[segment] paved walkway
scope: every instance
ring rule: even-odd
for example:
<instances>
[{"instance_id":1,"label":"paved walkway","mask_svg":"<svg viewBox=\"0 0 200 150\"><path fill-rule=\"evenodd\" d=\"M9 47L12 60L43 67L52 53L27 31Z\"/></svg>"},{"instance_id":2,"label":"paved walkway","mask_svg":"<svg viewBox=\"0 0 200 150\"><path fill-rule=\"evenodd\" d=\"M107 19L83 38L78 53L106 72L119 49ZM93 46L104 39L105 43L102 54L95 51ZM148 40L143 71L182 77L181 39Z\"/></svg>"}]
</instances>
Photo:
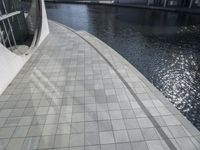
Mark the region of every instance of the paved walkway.
<instances>
[{"instance_id":1,"label":"paved walkway","mask_svg":"<svg viewBox=\"0 0 200 150\"><path fill-rule=\"evenodd\" d=\"M33 55L0 98L0 150L20 150L43 149L76 150L200 150L200 132L195 129L161 94L133 67L124 59L109 47L94 37L83 31L75 32L51 21L50 26L51 33L44 43L37 49Z\"/></svg>"}]
</instances>

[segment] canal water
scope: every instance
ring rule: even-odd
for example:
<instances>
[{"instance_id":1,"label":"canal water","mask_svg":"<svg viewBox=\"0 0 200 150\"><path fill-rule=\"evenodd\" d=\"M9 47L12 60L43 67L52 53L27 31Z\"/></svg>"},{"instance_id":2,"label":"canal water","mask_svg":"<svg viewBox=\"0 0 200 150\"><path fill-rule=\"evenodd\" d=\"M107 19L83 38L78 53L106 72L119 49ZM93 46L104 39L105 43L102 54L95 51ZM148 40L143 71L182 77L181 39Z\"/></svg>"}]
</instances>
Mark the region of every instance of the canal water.
<instances>
[{"instance_id":1,"label":"canal water","mask_svg":"<svg viewBox=\"0 0 200 150\"><path fill-rule=\"evenodd\" d=\"M117 7L94 5L64 4L46 3L48 18L57 21L77 30L84 30L94 35L106 43L118 52L134 66L152 83L165 95L167 99L173 103L175 107L181 111L200 131L200 16L180 13L165 12L161 11L142 9Z\"/></svg>"}]
</instances>

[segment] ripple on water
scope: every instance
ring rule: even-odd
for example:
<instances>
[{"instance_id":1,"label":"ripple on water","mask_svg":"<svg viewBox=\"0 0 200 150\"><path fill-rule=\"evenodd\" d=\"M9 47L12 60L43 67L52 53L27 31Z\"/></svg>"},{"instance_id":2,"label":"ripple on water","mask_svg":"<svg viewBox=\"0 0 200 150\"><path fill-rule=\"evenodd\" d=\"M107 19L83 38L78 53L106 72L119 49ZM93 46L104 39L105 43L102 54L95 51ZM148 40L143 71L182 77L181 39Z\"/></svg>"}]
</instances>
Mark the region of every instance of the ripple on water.
<instances>
[{"instance_id":1,"label":"ripple on water","mask_svg":"<svg viewBox=\"0 0 200 150\"><path fill-rule=\"evenodd\" d=\"M96 36L105 42L118 52L132 64L151 82L191 121L200 131L200 41L200 20L199 16L158 11L139 9L134 9L118 7L114 7L91 5L56 4L47 4L47 12L49 18L65 24L77 30L85 30Z\"/></svg>"}]
</instances>

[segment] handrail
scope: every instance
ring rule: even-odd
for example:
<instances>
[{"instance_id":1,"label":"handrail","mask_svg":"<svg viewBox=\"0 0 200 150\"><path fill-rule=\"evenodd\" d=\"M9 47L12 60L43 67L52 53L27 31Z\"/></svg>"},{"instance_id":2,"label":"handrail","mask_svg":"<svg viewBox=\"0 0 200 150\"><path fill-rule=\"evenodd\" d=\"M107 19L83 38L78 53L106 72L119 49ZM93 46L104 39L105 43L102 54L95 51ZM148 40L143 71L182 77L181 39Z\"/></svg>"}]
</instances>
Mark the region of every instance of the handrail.
<instances>
[{"instance_id":1,"label":"handrail","mask_svg":"<svg viewBox=\"0 0 200 150\"><path fill-rule=\"evenodd\" d=\"M21 13L21 11L17 11L15 12L14 12L2 15L1 17L0 15L0 21L2 21L9 18L19 14Z\"/></svg>"}]
</instances>

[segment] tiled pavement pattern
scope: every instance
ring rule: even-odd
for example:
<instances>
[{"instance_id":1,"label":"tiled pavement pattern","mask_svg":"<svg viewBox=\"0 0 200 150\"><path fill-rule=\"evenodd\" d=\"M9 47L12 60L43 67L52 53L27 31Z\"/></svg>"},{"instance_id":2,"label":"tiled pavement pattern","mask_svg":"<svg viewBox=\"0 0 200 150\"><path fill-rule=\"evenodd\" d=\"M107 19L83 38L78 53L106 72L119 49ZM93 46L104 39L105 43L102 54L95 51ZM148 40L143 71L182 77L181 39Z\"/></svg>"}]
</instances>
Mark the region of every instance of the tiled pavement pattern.
<instances>
[{"instance_id":1,"label":"tiled pavement pattern","mask_svg":"<svg viewBox=\"0 0 200 150\"><path fill-rule=\"evenodd\" d=\"M40 149L73 150L168 150L172 149L176 150L200 150L200 133L177 111L168 102L162 101L127 63L111 49L99 41L84 32L77 32L97 48L97 50L70 30L51 21L50 26L51 33L45 42L35 51L33 55L0 98L0 150L23 150Z\"/></svg>"}]
</instances>

